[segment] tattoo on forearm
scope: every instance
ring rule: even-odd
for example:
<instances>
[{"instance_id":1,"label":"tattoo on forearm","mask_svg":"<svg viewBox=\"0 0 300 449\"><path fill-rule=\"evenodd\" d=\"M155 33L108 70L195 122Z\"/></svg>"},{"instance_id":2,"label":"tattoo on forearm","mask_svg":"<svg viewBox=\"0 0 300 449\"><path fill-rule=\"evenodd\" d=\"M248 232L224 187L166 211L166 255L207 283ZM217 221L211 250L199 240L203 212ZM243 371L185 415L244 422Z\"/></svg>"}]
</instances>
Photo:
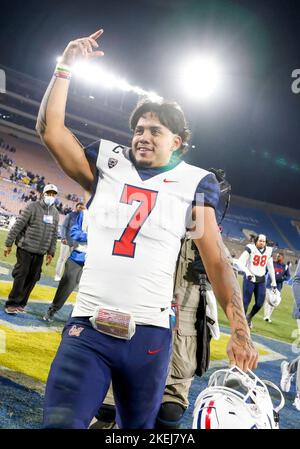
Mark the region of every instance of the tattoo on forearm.
<instances>
[{"instance_id":1,"label":"tattoo on forearm","mask_svg":"<svg viewBox=\"0 0 300 449\"><path fill-rule=\"evenodd\" d=\"M245 347L246 345L252 348L254 347L249 334L247 331L248 329L242 302L241 294L238 282L232 270L230 259L226 252L223 242L218 242L218 246L220 251L220 257L221 261L228 269L228 274L227 281L230 285L232 290L232 295L229 304L232 314L232 318L237 326L238 326L233 333L232 337L236 344Z\"/></svg>"},{"instance_id":2,"label":"tattoo on forearm","mask_svg":"<svg viewBox=\"0 0 300 449\"><path fill-rule=\"evenodd\" d=\"M239 328L235 330L232 336L232 337L236 344L237 344L244 347L247 345L249 348L254 349L255 349L254 345L249 335L244 329Z\"/></svg>"}]
</instances>

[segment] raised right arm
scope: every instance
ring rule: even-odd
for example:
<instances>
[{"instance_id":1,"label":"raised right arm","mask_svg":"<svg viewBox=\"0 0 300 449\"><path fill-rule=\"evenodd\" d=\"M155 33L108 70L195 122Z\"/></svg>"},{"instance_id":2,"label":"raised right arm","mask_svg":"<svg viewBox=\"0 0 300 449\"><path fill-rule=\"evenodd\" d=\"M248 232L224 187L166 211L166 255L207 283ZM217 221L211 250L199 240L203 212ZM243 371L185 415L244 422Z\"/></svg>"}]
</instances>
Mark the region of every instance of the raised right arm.
<instances>
[{"instance_id":1,"label":"raised right arm","mask_svg":"<svg viewBox=\"0 0 300 449\"><path fill-rule=\"evenodd\" d=\"M81 185L86 191L91 192L92 184L94 177L89 164L85 156L82 145L65 125L65 114L68 91L70 80L65 78L54 76L51 81L42 100L37 120L36 129L45 145L61 167L65 173ZM89 59L96 56L102 56L104 52L92 50L98 46L96 40L104 31L100 30L88 37L78 39L69 43L64 52L61 63L68 71L74 62L81 57Z\"/></svg>"}]
</instances>

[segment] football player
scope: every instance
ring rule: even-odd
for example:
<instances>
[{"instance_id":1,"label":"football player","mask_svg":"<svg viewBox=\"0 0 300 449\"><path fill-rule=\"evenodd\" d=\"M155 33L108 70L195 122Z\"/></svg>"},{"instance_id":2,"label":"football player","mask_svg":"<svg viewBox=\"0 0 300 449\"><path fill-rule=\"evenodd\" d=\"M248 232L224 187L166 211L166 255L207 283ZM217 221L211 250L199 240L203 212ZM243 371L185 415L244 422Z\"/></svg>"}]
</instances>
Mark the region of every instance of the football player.
<instances>
[{"instance_id":1,"label":"football player","mask_svg":"<svg viewBox=\"0 0 300 449\"><path fill-rule=\"evenodd\" d=\"M254 243L248 244L238 260L239 265L244 270L243 289L243 300L247 321L250 329L253 327L252 318L256 315L263 305L266 293L266 286L265 282L266 276L266 271L268 270L271 280L271 288L275 290L276 288L276 282L272 254L272 248L267 246L266 241L266 235L260 234L255 238ZM250 313L246 314L253 294L254 292L255 303Z\"/></svg>"},{"instance_id":2,"label":"football player","mask_svg":"<svg viewBox=\"0 0 300 449\"><path fill-rule=\"evenodd\" d=\"M173 292L173 276L181 241L188 227L193 229L193 238L200 253L213 288L229 320L232 335L227 348L230 362L245 370L256 367L258 355L253 345L242 305L240 290L230 264L226 258L214 211L219 198L219 185L214 174L183 162L180 157L186 150L189 133L181 107L174 103L142 101L133 112L129 123L133 133L131 149L103 139L86 151L65 125L65 110L73 64L81 58L88 60L96 56L103 56L96 41L104 30L100 30L89 36L71 41L65 49L41 104L37 124L37 130L46 146L66 173L92 195L89 205L89 234L86 261L81 278L77 300L70 319L65 326L61 343L51 367L45 392L44 428L86 428L101 405L112 380L116 407L116 421L119 428L153 428L163 395L171 351L170 311Z\"/></svg>"},{"instance_id":3,"label":"football player","mask_svg":"<svg viewBox=\"0 0 300 449\"><path fill-rule=\"evenodd\" d=\"M293 404L299 412L300 410L300 355L289 362L284 360L281 364L281 377L280 386L283 392L289 392L291 387L292 380L296 377L296 395Z\"/></svg>"},{"instance_id":4,"label":"football player","mask_svg":"<svg viewBox=\"0 0 300 449\"><path fill-rule=\"evenodd\" d=\"M280 385L282 390L286 392L289 392L293 378L294 378L296 374L296 394L295 399L293 404L300 412L300 355L289 362L285 361L281 362L281 381ZM300 260L297 266L293 280L293 285L292 285L294 300L295 302L293 315L297 322L299 334L300 334Z\"/></svg>"},{"instance_id":5,"label":"football player","mask_svg":"<svg viewBox=\"0 0 300 449\"><path fill-rule=\"evenodd\" d=\"M271 316L274 310L274 308L278 306L281 300L281 292L283 287L283 283L291 278L290 277L289 266L284 264L284 253L279 251L276 255L276 258L273 263L274 265L275 276L276 278L277 292L274 294L272 291L271 282L271 278L269 274L267 274L266 287L266 299L264 303L264 321L271 323Z\"/></svg>"},{"instance_id":6,"label":"football player","mask_svg":"<svg viewBox=\"0 0 300 449\"><path fill-rule=\"evenodd\" d=\"M300 259L297 265L293 280L292 289L293 289L294 303L293 317L296 319L297 323L298 329L300 329Z\"/></svg>"}]
</instances>

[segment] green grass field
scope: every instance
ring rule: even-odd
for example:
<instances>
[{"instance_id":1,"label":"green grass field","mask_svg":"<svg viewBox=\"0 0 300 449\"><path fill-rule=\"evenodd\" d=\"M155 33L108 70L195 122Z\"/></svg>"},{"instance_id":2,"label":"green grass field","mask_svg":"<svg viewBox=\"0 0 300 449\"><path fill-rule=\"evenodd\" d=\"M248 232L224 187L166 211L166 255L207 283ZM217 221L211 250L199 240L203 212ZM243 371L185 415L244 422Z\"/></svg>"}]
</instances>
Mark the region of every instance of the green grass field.
<instances>
[{"instance_id":1,"label":"green grass field","mask_svg":"<svg viewBox=\"0 0 300 449\"><path fill-rule=\"evenodd\" d=\"M252 333L272 338L286 342L291 343L295 340L295 336L292 336L293 331L297 328L296 321L292 318L293 302L292 288L285 284L282 293L282 300L278 308L274 310L271 318L273 323L266 323L263 319L263 307L253 319L253 325ZM218 305L219 317L219 321L220 325L227 326L227 319L222 309ZM240 286L242 284L242 277L239 277ZM254 301L252 301L249 307L253 306Z\"/></svg>"},{"instance_id":2,"label":"green grass field","mask_svg":"<svg viewBox=\"0 0 300 449\"><path fill-rule=\"evenodd\" d=\"M282 301L279 307L273 312L272 319L272 323L266 323L263 319L263 309L256 315L253 321L254 326L252 332L260 335L269 337L291 343L296 339L292 336L292 332L297 328L295 321L292 317L293 301L292 290L290 286L285 285L282 294ZM4 231L0 231L0 260L12 266L14 265L16 260L15 253L16 247L14 246L11 254L5 258L3 252L4 243L7 233ZM55 257L49 266L43 265L43 274L46 276L54 277L55 267L59 251L60 240L59 242L58 240L56 253ZM219 314L219 319L220 325L227 326L227 319L222 309L218 306ZM239 282L242 286L242 277L239 276ZM253 303L252 301L251 306L252 308Z\"/></svg>"}]
</instances>

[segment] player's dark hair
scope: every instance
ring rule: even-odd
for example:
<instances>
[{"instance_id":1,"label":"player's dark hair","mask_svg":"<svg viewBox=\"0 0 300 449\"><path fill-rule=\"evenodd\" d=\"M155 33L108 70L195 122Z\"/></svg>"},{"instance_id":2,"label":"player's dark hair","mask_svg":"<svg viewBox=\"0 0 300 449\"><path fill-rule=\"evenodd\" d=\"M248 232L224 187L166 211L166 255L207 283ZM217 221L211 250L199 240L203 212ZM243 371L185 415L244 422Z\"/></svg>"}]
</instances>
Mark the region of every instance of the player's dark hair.
<instances>
[{"instance_id":1,"label":"player's dark hair","mask_svg":"<svg viewBox=\"0 0 300 449\"><path fill-rule=\"evenodd\" d=\"M145 114L149 112L155 113L158 117L162 125L166 126L172 132L180 136L182 140L182 146L177 150L183 154L188 151L188 144L191 134L189 129L183 112L179 105L175 102L164 101L158 102L154 102L147 99L142 99L137 105L130 117L129 123L131 131L134 131L140 118Z\"/></svg>"},{"instance_id":2,"label":"player's dark hair","mask_svg":"<svg viewBox=\"0 0 300 449\"><path fill-rule=\"evenodd\" d=\"M80 205L84 206L84 203L82 202L78 202L75 207L76 208L78 208L76 207Z\"/></svg>"},{"instance_id":3,"label":"player's dark hair","mask_svg":"<svg viewBox=\"0 0 300 449\"><path fill-rule=\"evenodd\" d=\"M254 242L256 244L258 240L260 235L265 235L263 234L259 234L255 237ZM268 241L267 242L267 237L266 240L266 245Z\"/></svg>"}]
</instances>

